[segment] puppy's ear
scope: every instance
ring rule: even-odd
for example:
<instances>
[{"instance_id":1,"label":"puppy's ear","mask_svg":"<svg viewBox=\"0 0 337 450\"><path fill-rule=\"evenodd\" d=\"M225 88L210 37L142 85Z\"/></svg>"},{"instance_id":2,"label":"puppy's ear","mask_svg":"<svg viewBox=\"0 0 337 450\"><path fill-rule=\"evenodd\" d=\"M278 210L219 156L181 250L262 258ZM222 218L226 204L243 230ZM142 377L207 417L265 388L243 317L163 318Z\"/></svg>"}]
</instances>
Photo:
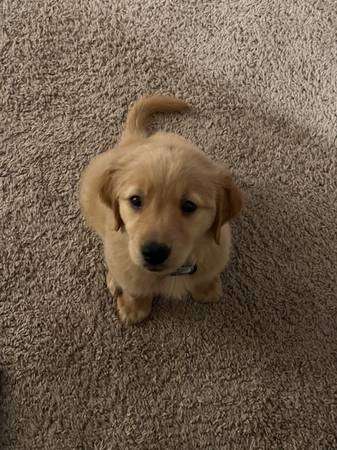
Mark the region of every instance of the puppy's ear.
<instances>
[{"instance_id":1,"label":"puppy's ear","mask_svg":"<svg viewBox=\"0 0 337 450\"><path fill-rule=\"evenodd\" d=\"M218 245L220 244L221 230L222 226L227 222L238 215L242 208L243 204L243 196L240 190L234 182L231 176L227 173L226 175L222 175L219 183L217 187L216 210L215 218L211 230L213 232L215 241Z\"/></svg>"},{"instance_id":2,"label":"puppy's ear","mask_svg":"<svg viewBox=\"0 0 337 450\"><path fill-rule=\"evenodd\" d=\"M115 232L122 228L123 224L120 214L119 206L119 202L116 194L115 187L117 175L117 170L108 169L102 176L101 183L99 191L99 195L103 203L113 211L115 219Z\"/></svg>"}]
</instances>

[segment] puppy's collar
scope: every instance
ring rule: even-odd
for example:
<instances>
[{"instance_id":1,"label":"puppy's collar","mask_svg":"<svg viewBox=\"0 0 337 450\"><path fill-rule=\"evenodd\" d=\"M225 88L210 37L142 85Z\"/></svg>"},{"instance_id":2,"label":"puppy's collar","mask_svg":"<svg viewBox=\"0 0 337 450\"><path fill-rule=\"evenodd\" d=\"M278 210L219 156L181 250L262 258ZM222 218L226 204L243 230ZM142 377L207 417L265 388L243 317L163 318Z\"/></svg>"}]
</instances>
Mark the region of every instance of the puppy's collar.
<instances>
[{"instance_id":1,"label":"puppy's collar","mask_svg":"<svg viewBox=\"0 0 337 450\"><path fill-rule=\"evenodd\" d=\"M194 274L197 270L197 265L195 264L186 264L181 266L176 270L176 271L170 274L170 276L175 276L190 275Z\"/></svg>"}]
</instances>

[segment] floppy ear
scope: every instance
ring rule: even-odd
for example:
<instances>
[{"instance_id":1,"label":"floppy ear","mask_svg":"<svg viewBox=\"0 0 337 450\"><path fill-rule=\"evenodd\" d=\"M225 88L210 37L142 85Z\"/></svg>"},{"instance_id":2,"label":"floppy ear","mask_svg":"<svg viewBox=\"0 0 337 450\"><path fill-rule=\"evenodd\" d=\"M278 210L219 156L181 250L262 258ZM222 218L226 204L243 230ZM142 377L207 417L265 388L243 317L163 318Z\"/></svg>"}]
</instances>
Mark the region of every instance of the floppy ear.
<instances>
[{"instance_id":1,"label":"floppy ear","mask_svg":"<svg viewBox=\"0 0 337 450\"><path fill-rule=\"evenodd\" d=\"M238 215L242 208L243 204L243 198L242 194L240 190L233 181L231 176L227 174L226 176L222 177L222 180L219 184L217 189L216 208L216 212L214 222L211 229L214 235L214 239L218 245L220 244L221 230L222 226L227 222L233 218Z\"/></svg>"},{"instance_id":2,"label":"floppy ear","mask_svg":"<svg viewBox=\"0 0 337 450\"><path fill-rule=\"evenodd\" d=\"M115 219L115 232L122 228L123 222L120 215L119 206L119 202L116 194L115 187L116 180L117 174L117 170L109 169L103 173L101 181L101 185L99 191L99 196L103 203L113 211Z\"/></svg>"}]
</instances>

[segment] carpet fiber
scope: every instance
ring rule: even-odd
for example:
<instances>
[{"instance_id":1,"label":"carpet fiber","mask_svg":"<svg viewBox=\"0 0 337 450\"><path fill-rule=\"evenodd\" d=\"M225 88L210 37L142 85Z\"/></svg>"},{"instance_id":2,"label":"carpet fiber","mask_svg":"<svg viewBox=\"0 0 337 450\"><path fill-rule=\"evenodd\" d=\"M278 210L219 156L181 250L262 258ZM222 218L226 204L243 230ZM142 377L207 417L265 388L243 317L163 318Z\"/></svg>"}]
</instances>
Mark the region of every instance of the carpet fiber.
<instances>
[{"instance_id":1,"label":"carpet fiber","mask_svg":"<svg viewBox=\"0 0 337 450\"><path fill-rule=\"evenodd\" d=\"M6 449L262 449L337 448L337 273L336 73L337 12L335 0L239 0L235 1L115 0L4 0L2 5L1 60L1 179L0 446ZM158 116L153 126L175 131L194 141L212 158L228 162L246 195L246 209L234 225L233 261L223 276L223 303L206 307L189 301L158 300L148 322L127 329L117 321L114 304L105 286L105 270L100 241L85 227L78 207L78 183L81 171L94 156L116 143L129 104L144 93L174 94L190 102L194 109L185 115Z\"/></svg>"}]
</instances>

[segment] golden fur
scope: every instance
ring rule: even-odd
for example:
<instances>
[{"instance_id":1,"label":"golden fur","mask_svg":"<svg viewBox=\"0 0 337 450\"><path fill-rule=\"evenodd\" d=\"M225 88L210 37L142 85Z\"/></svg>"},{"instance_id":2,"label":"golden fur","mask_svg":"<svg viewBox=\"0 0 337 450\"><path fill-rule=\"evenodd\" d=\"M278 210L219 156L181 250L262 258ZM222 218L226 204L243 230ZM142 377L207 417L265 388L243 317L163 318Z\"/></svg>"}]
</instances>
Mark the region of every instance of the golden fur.
<instances>
[{"instance_id":1,"label":"golden fur","mask_svg":"<svg viewBox=\"0 0 337 450\"><path fill-rule=\"evenodd\" d=\"M82 175L80 194L82 212L88 223L102 238L108 270L107 283L112 293L117 293L117 303L120 319L127 323L134 323L142 320L150 314L153 296L164 296L183 297L189 293L198 301L218 301L221 295L220 273L229 261L231 235L228 221L239 213L242 205L242 196L226 168L212 162L189 142L177 135L159 132L148 137L145 126L149 115L157 111L182 111L188 107L186 103L172 97L154 96L140 99L130 110L120 143L117 147L98 156L92 161ZM157 273L149 270L144 266L140 248L148 241L162 242L171 248L171 254ZM197 264L197 271L192 275L174 276L170 275L186 262ZM183 214L180 207L183 198L192 201L197 205L197 210L191 214ZM141 196L143 206L136 210L130 204L130 196Z\"/></svg>"}]
</instances>

